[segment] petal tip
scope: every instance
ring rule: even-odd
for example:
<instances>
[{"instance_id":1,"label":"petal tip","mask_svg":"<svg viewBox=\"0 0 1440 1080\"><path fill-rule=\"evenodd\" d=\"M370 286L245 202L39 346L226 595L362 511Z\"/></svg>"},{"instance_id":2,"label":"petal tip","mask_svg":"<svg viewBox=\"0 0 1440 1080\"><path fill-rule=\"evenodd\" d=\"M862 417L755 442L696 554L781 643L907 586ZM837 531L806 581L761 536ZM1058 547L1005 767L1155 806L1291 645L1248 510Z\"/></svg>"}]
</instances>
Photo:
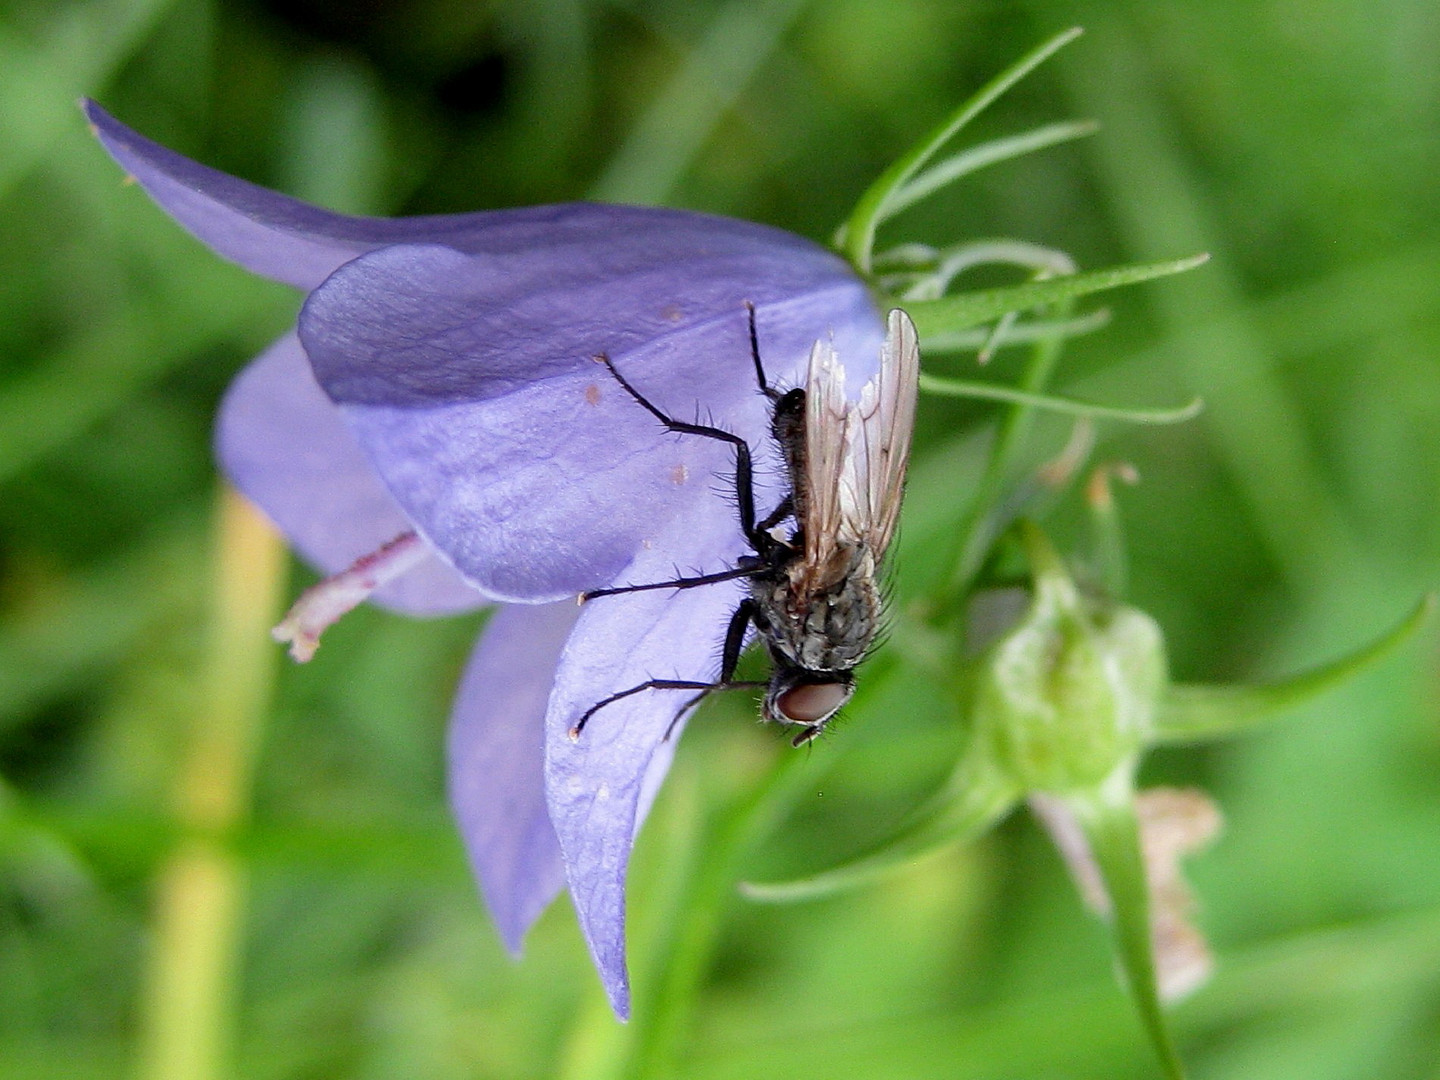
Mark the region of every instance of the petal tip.
<instances>
[{"instance_id":1,"label":"petal tip","mask_svg":"<svg viewBox=\"0 0 1440 1080\"><path fill-rule=\"evenodd\" d=\"M502 925L497 918L496 927L503 946L511 960L517 962L523 959L525 928L517 925L506 924Z\"/></svg>"},{"instance_id":2,"label":"petal tip","mask_svg":"<svg viewBox=\"0 0 1440 1080\"><path fill-rule=\"evenodd\" d=\"M605 989L609 1003L617 1020L623 1023L628 1022L631 1017L631 1008L630 989L627 980L613 986L608 978L605 982Z\"/></svg>"}]
</instances>

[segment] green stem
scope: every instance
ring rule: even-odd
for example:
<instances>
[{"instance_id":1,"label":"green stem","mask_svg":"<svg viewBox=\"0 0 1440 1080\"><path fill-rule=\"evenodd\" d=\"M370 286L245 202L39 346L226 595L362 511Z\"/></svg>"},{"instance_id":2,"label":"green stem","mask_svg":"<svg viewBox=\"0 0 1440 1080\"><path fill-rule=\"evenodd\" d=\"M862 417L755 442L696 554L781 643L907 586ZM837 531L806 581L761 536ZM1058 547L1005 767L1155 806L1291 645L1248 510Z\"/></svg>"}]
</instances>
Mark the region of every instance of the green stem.
<instances>
[{"instance_id":1,"label":"green stem","mask_svg":"<svg viewBox=\"0 0 1440 1080\"><path fill-rule=\"evenodd\" d=\"M278 611L286 567L284 544L258 512L228 488L221 494L216 521L217 545L209 652L202 682L204 709L196 713L189 750L177 780L175 817L186 836L158 872L155 914L143 1012L141 1075L148 1080L217 1080L231 1071L236 954L243 907L243 866L221 838L247 817L255 751L271 690L276 654L267 632Z\"/></svg>"},{"instance_id":2,"label":"green stem","mask_svg":"<svg viewBox=\"0 0 1440 1080\"><path fill-rule=\"evenodd\" d=\"M1111 317L1108 309L1100 308L1078 317L1061 321L1033 321L1019 322L1010 328L996 347L1030 344L1042 339L1056 336L1070 338L1098 331L1108 325ZM934 334L924 340L926 356L947 353L976 351L992 336L984 327L964 331Z\"/></svg>"},{"instance_id":3,"label":"green stem","mask_svg":"<svg viewBox=\"0 0 1440 1080\"><path fill-rule=\"evenodd\" d=\"M983 168L1095 133L1100 128L1096 122L1087 120L1054 123L1016 135L994 140L955 154L920 173L896 191L884 204L884 218L892 217L936 191Z\"/></svg>"},{"instance_id":4,"label":"green stem","mask_svg":"<svg viewBox=\"0 0 1440 1080\"><path fill-rule=\"evenodd\" d=\"M1013 312L1061 304L1098 293L1186 272L1209 262L1209 254L1202 253L1184 258L1150 263L1125 265L1078 273L1066 272L1050 276L1038 275L1018 285L941 295L932 299L902 299L902 303L914 322L923 343L937 334L949 334L999 319ZM1025 263L1012 257L1008 259L990 258L982 261ZM1009 242L1006 246L1016 248L1016 242Z\"/></svg>"},{"instance_id":5,"label":"green stem","mask_svg":"<svg viewBox=\"0 0 1440 1080\"><path fill-rule=\"evenodd\" d=\"M1161 1006L1152 937L1149 890L1129 766L1119 769L1098 791L1064 798L1084 831L1110 901L1111 929L1119 962L1137 1010L1168 1080L1184 1080L1186 1074Z\"/></svg>"}]
</instances>

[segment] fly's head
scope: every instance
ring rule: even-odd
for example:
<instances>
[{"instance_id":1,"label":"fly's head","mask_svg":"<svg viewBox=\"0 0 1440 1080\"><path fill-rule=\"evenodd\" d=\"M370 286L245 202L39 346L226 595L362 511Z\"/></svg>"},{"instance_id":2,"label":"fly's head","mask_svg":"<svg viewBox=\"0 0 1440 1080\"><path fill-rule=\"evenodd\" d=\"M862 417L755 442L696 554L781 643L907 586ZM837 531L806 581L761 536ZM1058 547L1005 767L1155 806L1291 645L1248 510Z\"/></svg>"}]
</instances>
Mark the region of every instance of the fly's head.
<instances>
[{"instance_id":1,"label":"fly's head","mask_svg":"<svg viewBox=\"0 0 1440 1080\"><path fill-rule=\"evenodd\" d=\"M854 693L854 677L851 671L818 672L789 667L776 667L765 697L763 710L765 719L800 727L793 740L793 745L798 747L816 738Z\"/></svg>"}]
</instances>

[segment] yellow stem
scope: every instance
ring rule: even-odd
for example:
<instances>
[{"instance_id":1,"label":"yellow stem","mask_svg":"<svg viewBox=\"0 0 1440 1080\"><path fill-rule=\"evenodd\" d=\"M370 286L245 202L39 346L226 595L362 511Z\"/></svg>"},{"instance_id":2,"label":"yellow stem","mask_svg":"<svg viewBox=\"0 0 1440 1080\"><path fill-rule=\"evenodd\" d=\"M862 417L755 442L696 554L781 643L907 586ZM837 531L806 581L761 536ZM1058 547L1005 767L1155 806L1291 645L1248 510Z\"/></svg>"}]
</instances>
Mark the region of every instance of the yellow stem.
<instances>
[{"instance_id":1,"label":"yellow stem","mask_svg":"<svg viewBox=\"0 0 1440 1080\"><path fill-rule=\"evenodd\" d=\"M176 781L175 815L185 837L159 872L143 1020L141 1076L148 1080L218 1080L230 1070L233 1047L233 995L244 898L244 869L227 844L225 835L245 820L249 807L253 762L272 686L276 653L267 631L278 613L287 564L283 542L257 510L228 487L221 492L216 519L216 551L208 650L188 753Z\"/></svg>"}]
</instances>

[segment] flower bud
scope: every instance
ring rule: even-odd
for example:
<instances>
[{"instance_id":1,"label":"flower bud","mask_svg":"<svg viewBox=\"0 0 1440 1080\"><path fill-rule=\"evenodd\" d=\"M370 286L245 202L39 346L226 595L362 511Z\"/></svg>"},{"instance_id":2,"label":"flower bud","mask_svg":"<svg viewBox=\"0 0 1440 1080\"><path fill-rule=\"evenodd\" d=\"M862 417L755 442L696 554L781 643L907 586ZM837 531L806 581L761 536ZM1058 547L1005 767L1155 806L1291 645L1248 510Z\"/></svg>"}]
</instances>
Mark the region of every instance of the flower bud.
<instances>
[{"instance_id":1,"label":"flower bud","mask_svg":"<svg viewBox=\"0 0 1440 1080\"><path fill-rule=\"evenodd\" d=\"M1150 733L1167 677L1162 634L1153 619L1135 608L1090 599L1080 593L1048 540L1034 526L1026 524L1022 535L1032 569L1033 591L1029 610L982 656L972 707L975 734L982 750L1025 791L1062 792L1092 788L1137 756Z\"/></svg>"}]
</instances>

